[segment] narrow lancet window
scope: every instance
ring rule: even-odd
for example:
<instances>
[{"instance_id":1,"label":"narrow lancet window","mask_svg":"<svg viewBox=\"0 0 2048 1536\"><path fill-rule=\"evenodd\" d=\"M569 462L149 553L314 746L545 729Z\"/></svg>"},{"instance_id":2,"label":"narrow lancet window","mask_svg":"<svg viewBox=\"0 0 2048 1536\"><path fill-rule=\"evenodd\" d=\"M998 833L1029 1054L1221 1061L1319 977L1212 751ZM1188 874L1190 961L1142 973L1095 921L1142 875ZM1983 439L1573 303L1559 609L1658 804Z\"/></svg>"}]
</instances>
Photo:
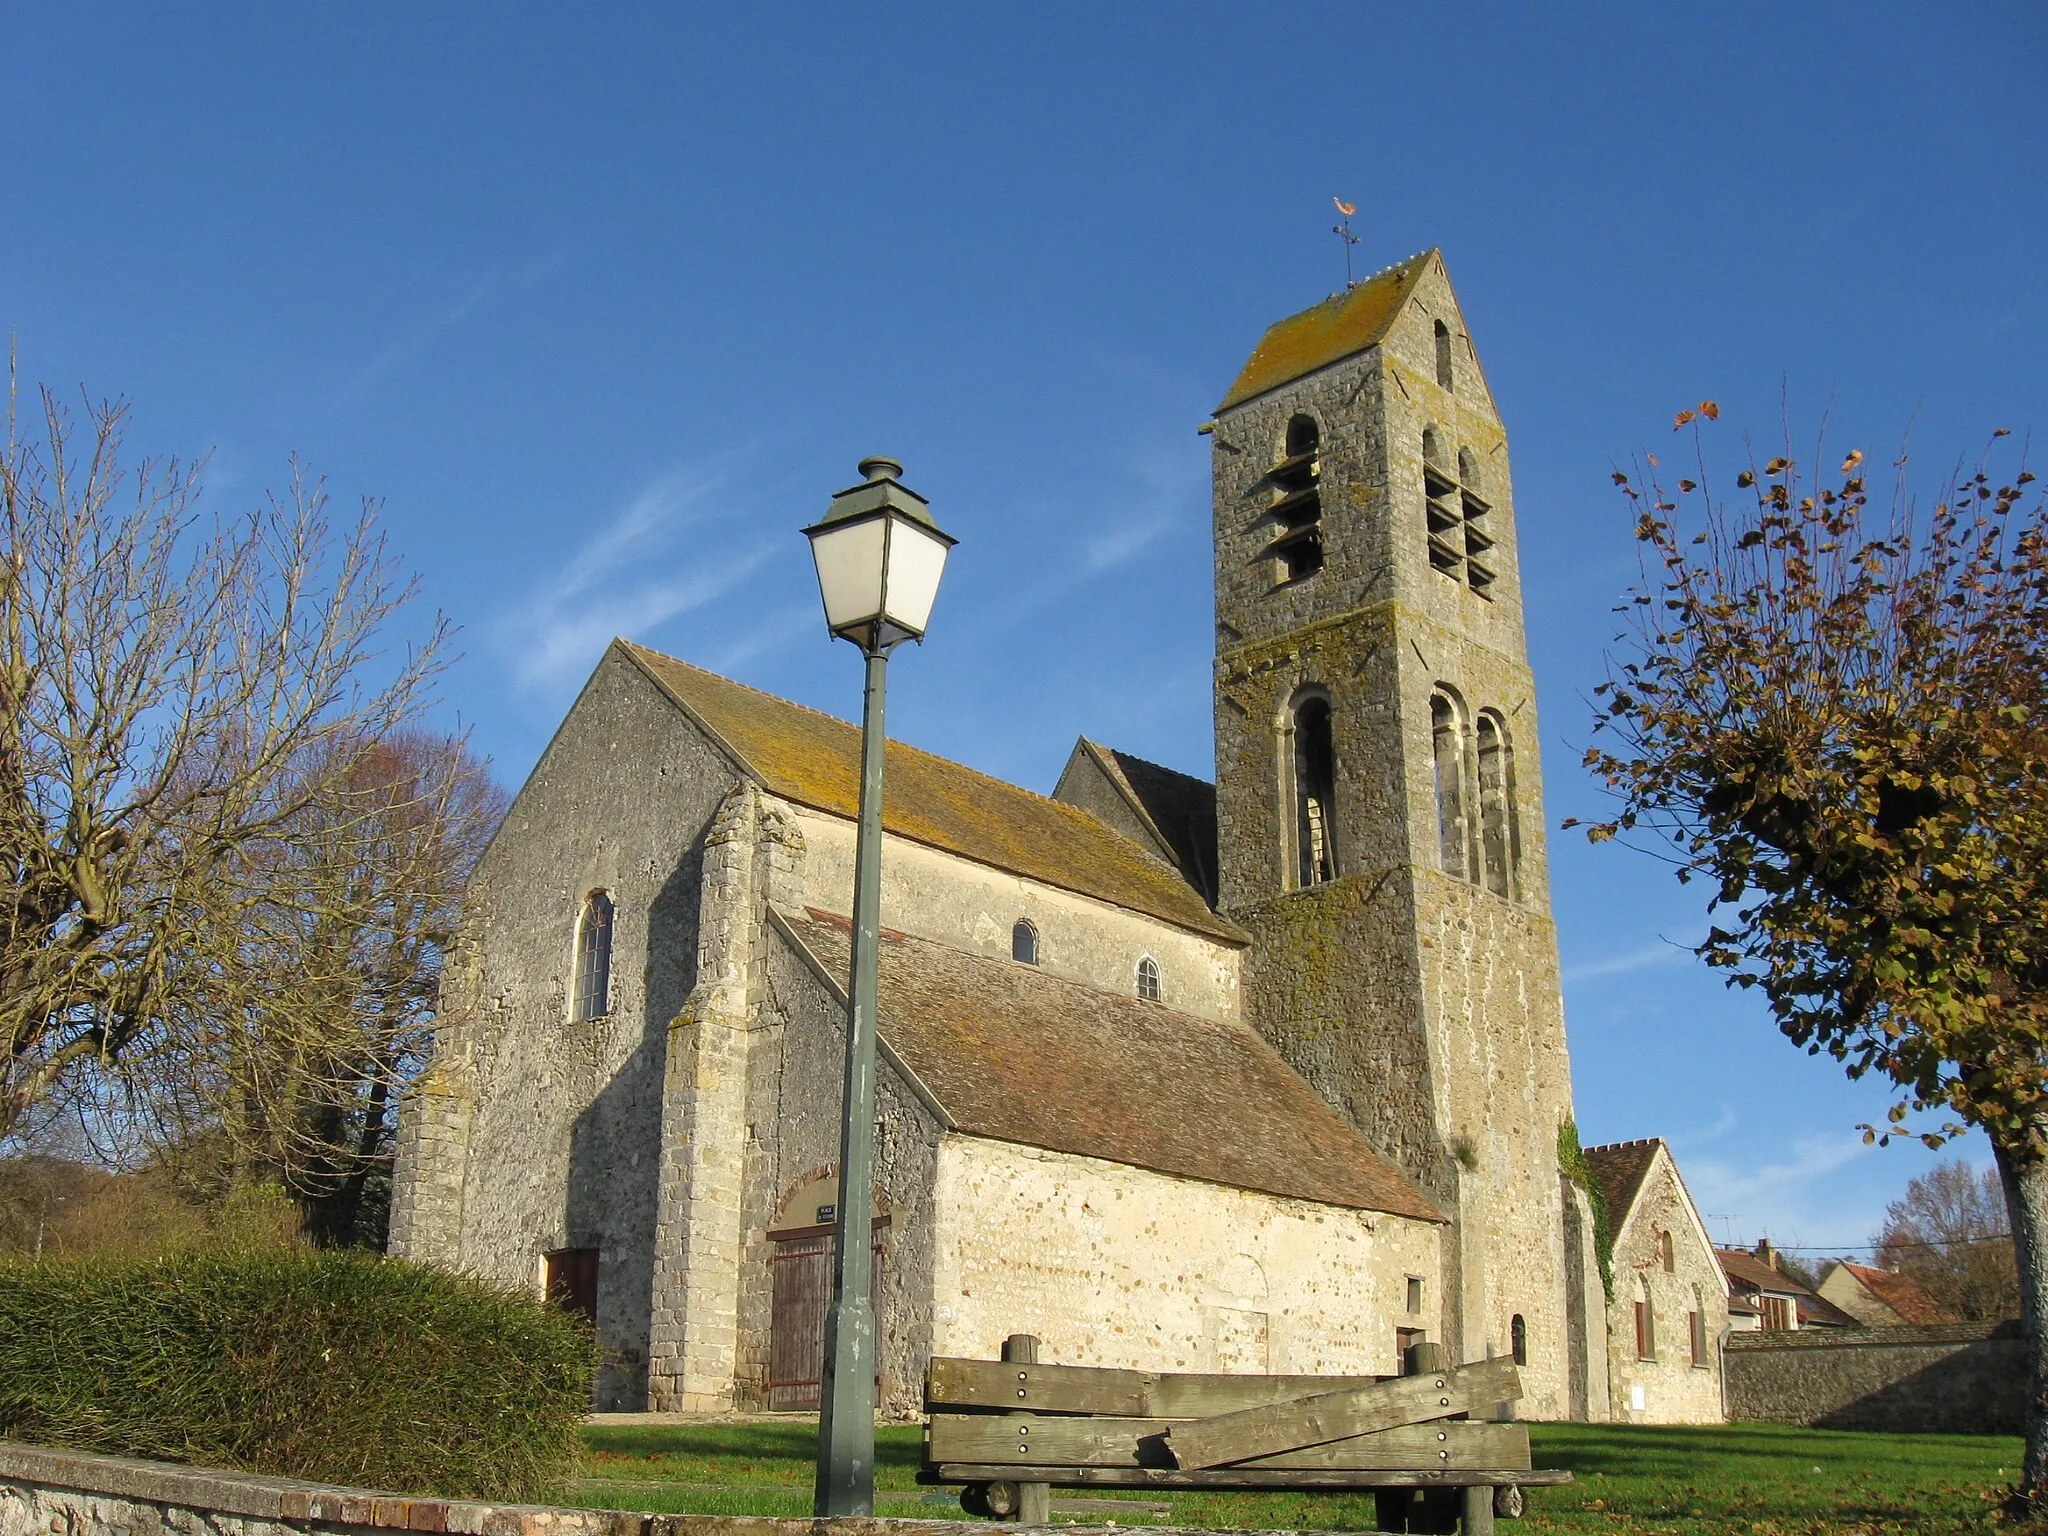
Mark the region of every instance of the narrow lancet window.
<instances>
[{"instance_id":1,"label":"narrow lancet window","mask_svg":"<svg viewBox=\"0 0 2048 1536\"><path fill-rule=\"evenodd\" d=\"M1439 836L1439 864L1444 873L1465 879L1471 878L1465 790L1463 729L1456 706L1441 693L1431 700L1435 797Z\"/></svg>"},{"instance_id":2,"label":"narrow lancet window","mask_svg":"<svg viewBox=\"0 0 2048 1536\"><path fill-rule=\"evenodd\" d=\"M1037 965L1039 957L1039 931L1027 920L1021 919L1013 926L1012 943L1013 959L1024 964Z\"/></svg>"},{"instance_id":3,"label":"narrow lancet window","mask_svg":"<svg viewBox=\"0 0 2048 1536\"><path fill-rule=\"evenodd\" d=\"M1338 877L1334 796L1335 766L1334 738L1330 705L1324 698L1309 698L1296 709L1294 723L1298 881L1304 887L1325 883Z\"/></svg>"},{"instance_id":4,"label":"narrow lancet window","mask_svg":"<svg viewBox=\"0 0 2048 1536\"><path fill-rule=\"evenodd\" d=\"M1319 427L1313 418L1304 414L1293 417L1288 426L1281 460L1268 476L1278 494L1269 511L1278 526L1269 551L1277 563L1280 581L1293 582L1322 568L1324 555L1321 525Z\"/></svg>"},{"instance_id":5,"label":"narrow lancet window","mask_svg":"<svg viewBox=\"0 0 2048 1536\"><path fill-rule=\"evenodd\" d=\"M614 911L612 900L605 892L598 891L588 897L579 923L573 1010L573 1018L579 1022L604 1016L609 1012L609 979Z\"/></svg>"},{"instance_id":6,"label":"narrow lancet window","mask_svg":"<svg viewBox=\"0 0 2048 1536\"><path fill-rule=\"evenodd\" d=\"M1525 1317L1521 1314L1514 1314L1511 1319L1510 1336L1512 1358L1517 1366L1526 1366L1528 1362L1527 1329Z\"/></svg>"},{"instance_id":7,"label":"narrow lancet window","mask_svg":"<svg viewBox=\"0 0 2048 1536\"><path fill-rule=\"evenodd\" d=\"M1143 999L1157 1001L1161 998L1161 978L1159 965L1151 956L1140 958L1136 970L1136 987L1138 996Z\"/></svg>"},{"instance_id":8,"label":"narrow lancet window","mask_svg":"<svg viewBox=\"0 0 2048 1536\"><path fill-rule=\"evenodd\" d=\"M1445 321L1437 320L1434 325L1435 359L1437 383L1446 390L1454 390L1453 353L1453 337Z\"/></svg>"},{"instance_id":9,"label":"narrow lancet window","mask_svg":"<svg viewBox=\"0 0 2048 1536\"><path fill-rule=\"evenodd\" d=\"M1483 882L1488 889L1502 896L1515 897L1519 848L1513 798L1511 753L1504 723L1491 713L1482 713L1477 724L1477 758Z\"/></svg>"}]
</instances>

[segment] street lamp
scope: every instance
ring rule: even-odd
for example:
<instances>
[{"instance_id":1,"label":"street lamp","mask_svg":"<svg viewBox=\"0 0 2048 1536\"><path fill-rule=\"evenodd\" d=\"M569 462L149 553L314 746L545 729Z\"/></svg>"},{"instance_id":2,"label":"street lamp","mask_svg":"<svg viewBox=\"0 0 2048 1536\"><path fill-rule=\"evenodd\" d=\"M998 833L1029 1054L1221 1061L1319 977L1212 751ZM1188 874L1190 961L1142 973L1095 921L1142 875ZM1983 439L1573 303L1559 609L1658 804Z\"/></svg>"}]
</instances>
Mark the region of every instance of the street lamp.
<instances>
[{"instance_id":1,"label":"street lamp","mask_svg":"<svg viewBox=\"0 0 2048 1536\"><path fill-rule=\"evenodd\" d=\"M866 660L859 819L837 1209L834 1289L826 1323L814 1511L818 1515L871 1515L873 1501L876 1323L870 1297L878 946L883 789L885 672L889 650L906 639L922 640L948 552L956 540L936 528L924 499L900 483L901 465L885 457L868 457L857 466L864 482L834 495L824 518L804 531L810 540L830 633L860 646Z\"/></svg>"}]
</instances>

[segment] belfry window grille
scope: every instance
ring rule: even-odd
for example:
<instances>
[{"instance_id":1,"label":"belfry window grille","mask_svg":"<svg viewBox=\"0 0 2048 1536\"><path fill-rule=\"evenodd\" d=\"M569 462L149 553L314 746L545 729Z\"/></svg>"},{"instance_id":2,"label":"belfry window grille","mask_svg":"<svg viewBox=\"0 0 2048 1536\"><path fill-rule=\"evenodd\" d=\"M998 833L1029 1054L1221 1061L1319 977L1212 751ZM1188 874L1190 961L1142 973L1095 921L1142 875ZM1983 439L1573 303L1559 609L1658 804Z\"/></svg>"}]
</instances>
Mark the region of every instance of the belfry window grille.
<instances>
[{"instance_id":1,"label":"belfry window grille","mask_svg":"<svg viewBox=\"0 0 2048 1536\"><path fill-rule=\"evenodd\" d=\"M1465 734L1457 706L1440 692L1431 698L1434 792L1439 834L1439 866L1444 873L1470 880L1470 842L1465 787Z\"/></svg>"},{"instance_id":2,"label":"belfry window grille","mask_svg":"<svg viewBox=\"0 0 2048 1536\"><path fill-rule=\"evenodd\" d=\"M1297 877L1301 888L1326 883L1338 877L1334 796L1335 764L1334 735L1331 710L1328 700L1316 696L1302 702L1294 712L1294 751Z\"/></svg>"},{"instance_id":3,"label":"belfry window grille","mask_svg":"<svg viewBox=\"0 0 2048 1536\"><path fill-rule=\"evenodd\" d=\"M1519 851L1518 825L1515 812L1512 759L1505 723L1490 711L1481 713L1477 722L1477 769L1481 839L1480 855L1483 885L1496 894L1513 899L1517 894Z\"/></svg>"},{"instance_id":4,"label":"belfry window grille","mask_svg":"<svg viewBox=\"0 0 2048 1536\"><path fill-rule=\"evenodd\" d=\"M1159 1001L1161 996L1161 973L1157 963L1150 955L1140 959L1136 968L1136 993L1142 1000Z\"/></svg>"},{"instance_id":5,"label":"belfry window grille","mask_svg":"<svg viewBox=\"0 0 2048 1536\"><path fill-rule=\"evenodd\" d=\"M1435 359L1437 383L1446 390L1454 390L1453 351L1453 339L1449 327L1440 319L1434 323Z\"/></svg>"},{"instance_id":6,"label":"belfry window grille","mask_svg":"<svg viewBox=\"0 0 2048 1536\"><path fill-rule=\"evenodd\" d=\"M1035 966L1039 961L1039 935L1034 925L1027 920L1021 919L1013 926L1012 941L1012 954L1014 961Z\"/></svg>"},{"instance_id":7,"label":"belfry window grille","mask_svg":"<svg viewBox=\"0 0 2048 1536\"><path fill-rule=\"evenodd\" d=\"M1320 430L1314 418L1304 414L1293 417L1288 424L1282 458L1267 477L1278 493L1268 512L1278 526L1270 550L1283 583L1298 580L1320 570L1324 562L1320 490Z\"/></svg>"},{"instance_id":8,"label":"belfry window grille","mask_svg":"<svg viewBox=\"0 0 2048 1536\"><path fill-rule=\"evenodd\" d=\"M1433 426L1423 432L1423 470L1429 559L1434 569L1456 580L1463 580L1462 518L1457 499L1457 486L1445 462L1440 433Z\"/></svg>"},{"instance_id":9,"label":"belfry window grille","mask_svg":"<svg viewBox=\"0 0 2048 1536\"><path fill-rule=\"evenodd\" d=\"M1489 598L1496 578L1489 551L1494 547L1494 540L1488 531L1487 522L1490 506L1478 493L1479 475L1476 460L1469 449L1461 449L1459 457L1460 509L1467 585L1475 594Z\"/></svg>"},{"instance_id":10,"label":"belfry window grille","mask_svg":"<svg viewBox=\"0 0 2048 1536\"><path fill-rule=\"evenodd\" d=\"M599 890L588 896L579 922L573 1008L573 1020L580 1022L605 1016L609 1011L609 981L614 921L614 906L608 894Z\"/></svg>"}]
</instances>

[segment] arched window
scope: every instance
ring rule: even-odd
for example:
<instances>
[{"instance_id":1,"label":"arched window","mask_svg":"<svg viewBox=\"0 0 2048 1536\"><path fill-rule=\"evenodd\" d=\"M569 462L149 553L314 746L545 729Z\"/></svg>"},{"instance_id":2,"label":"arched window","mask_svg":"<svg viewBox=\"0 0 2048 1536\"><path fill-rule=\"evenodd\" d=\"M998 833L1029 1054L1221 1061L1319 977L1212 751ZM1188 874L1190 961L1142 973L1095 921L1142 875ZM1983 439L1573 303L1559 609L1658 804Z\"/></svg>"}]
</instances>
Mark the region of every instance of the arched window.
<instances>
[{"instance_id":1,"label":"arched window","mask_svg":"<svg viewBox=\"0 0 2048 1536\"><path fill-rule=\"evenodd\" d=\"M1136 990L1139 997L1147 1000L1158 1001L1161 996L1161 973L1157 963L1150 955L1140 958L1136 968Z\"/></svg>"},{"instance_id":2,"label":"arched window","mask_svg":"<svg viewBox=\"0 0 2048 1536\"><path fill-rule=\"evenodd\" d=\"M1021 919L1013 926L1012 941L1012 955L1014 960L1026 964L1037 965L1039 956L1039 935L1034 925L1027 920Z\"/></svg>"},{"instance_id":3,"label":"arched window","mask_svg":"<svg viewBox=\"0 0 2048 1536\"><path fill-rule=\"evenodd\" d=\"M1639 1274L1636 1281L1636 1297L1634 1304L1636 1355L1638 1359L1647 1361L1655 1359L1655 1331L1654 1318L1646 1282Z\"/></svg>"},{"instance_id":4,"label":"arched window","mask_svg":"<svg viewBox=\"0 0 2048 1536\"><path fill-rule=\"evenodd\" d=\"M1522 1314L1516 1314L1512 1316L1510 1331L1512 1356L1516 1366L1527 1366L1528 1360L1526 1320Z\"/></svg>"},{"instance_id":5,"label":"arched window","mask_svg":"<svg viewBox=\"0 0 2048 1536\"><path fill-rule=\"evenodd\" d=\"M1438 384L1446 390L1454 390L1452 335L1446 323L1439 318L1434 326L1436 376Z\"/></svg>"},{"instance_id":6,"label":"arched window","mask_svg":"<svg viewBox=\"0 0 2048 1536\"><path fill-rule=\"evenodd\" d=\"M1315 419L1299 413L1288 423L1281 460L1268 475L1278 494L1269 512L1279 526L1269 551L1277 562L1281 581L1295 581L1322 568L1324 556L1320 517L1320 431Z\"/></svg>"},{"instance_id":7,"label":"arched window","mask_svg":"<svg viewBox=\"0 0 2048 1536\"><path fill-rule=\"evenodd\" d=\"M1512 759L1505 723L1490 711L1480 714L1477 724L1477 759L1483 884L1494 893L1511 898L1517 895L1519 851L1518 825L1515 811Z\"/></svg>"},{"instance_id":8,"label":"arched window","mask_svg":"<svg viewBox=\"0 0 2048 1536\"><path fill-rule=\"evenodd\" d=\"M1666 1273L1675 1273L1675 1256L1673 1239L1670 1231L1666 1229L1657 1234L1658 1255L1662 1270Z\"/></svg>"},{"instance_id":9,"label":"arched window","mask_svg":"<svg viewBox=\"0 0 2048 1536\"><path fill-rule=\"evenodd\" d=\"M1440 692L1431 698L1435 798L1439 836L1439 867L1446 873L1465 879L1471 878L1464 772L1464 733L1457 706Z\"/></svg>"},{"instance_id":10,"label":"arched window","mask_svg":"<svg viewBox=\"0 0 2048 1536\"><path fill-rule=\"evenodd\" d=\"M579 923L573 1000L573 1018L578 1022L605 1016L609 1011L609 981L614 913L613 903L607 893L598 890L587 897Z\"/></svg>"},{"instance_id":11,"label":"arched window","mask_svg":"<svg viewBox=\"0 0 2048 1536\"><path fill-rule=\"evenodd\" d=\"M1458 500L1458 489L1437 427L1425 427L1422 437L1423 465L1429 557L1433 568L1457 580L1464 580L1463 516Z\"/></svg>"},{"instance_id":12,"label":"arched window","mask_svg":"<svg viewBox=\"0 0 2048 1536\"><path fill-rule=\"evenodd\" d=\"M1329 701L1314 695L1302 701L1295 710L1293 724L1297 877L1299 886L1307 887L1334 880L1338 873L1334 795L1335 767L1334 734Z\"/></svg>"},{"instance_id":13,"label":"arched window","mask_svg":"<svg viewBox=\"0 0 2048 1536\"><path fill-rule=\"evenodd\" d=\"M1709 1363L1705 1325L1704 1303L1700 1287L1694 1286L1692 1294L1692 1307L1688 1315L1688 1326L1691 1360L1691 1364L1696 1367L1706 1367Z\"/></svg>"}]
</instances>

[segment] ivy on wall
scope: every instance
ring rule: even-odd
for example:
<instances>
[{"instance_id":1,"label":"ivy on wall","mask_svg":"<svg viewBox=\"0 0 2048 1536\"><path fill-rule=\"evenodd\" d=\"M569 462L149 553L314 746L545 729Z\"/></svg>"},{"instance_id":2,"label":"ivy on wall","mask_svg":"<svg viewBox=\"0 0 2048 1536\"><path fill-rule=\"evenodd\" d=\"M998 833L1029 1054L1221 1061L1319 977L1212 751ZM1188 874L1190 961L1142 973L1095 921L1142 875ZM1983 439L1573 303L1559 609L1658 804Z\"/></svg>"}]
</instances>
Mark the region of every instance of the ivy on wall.
<instances>
[{"instance_id":1,"label":"ivy on wall","mask_svg":"<svg viewBox=\"0 0 2048 1536\"><path fill-rule=\"evenodd\" d=\"M1566 1178L1586 1195L1593 1219L1596 1256L1605 1295L1611 1304L1613 1297L1612 1255L1613 1243L1609 1217L1603 1197L1581 1144L1574 1118L1566 1118L1560 1125L1558 1135L1558 1154L1560 1170Z\"/></svg>"}]
</instances>

